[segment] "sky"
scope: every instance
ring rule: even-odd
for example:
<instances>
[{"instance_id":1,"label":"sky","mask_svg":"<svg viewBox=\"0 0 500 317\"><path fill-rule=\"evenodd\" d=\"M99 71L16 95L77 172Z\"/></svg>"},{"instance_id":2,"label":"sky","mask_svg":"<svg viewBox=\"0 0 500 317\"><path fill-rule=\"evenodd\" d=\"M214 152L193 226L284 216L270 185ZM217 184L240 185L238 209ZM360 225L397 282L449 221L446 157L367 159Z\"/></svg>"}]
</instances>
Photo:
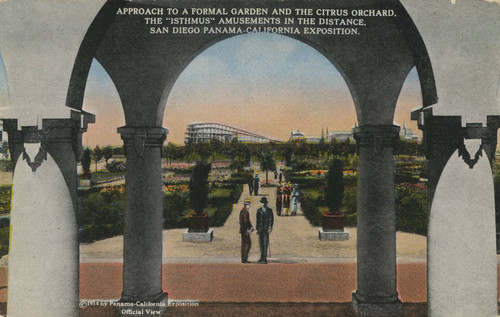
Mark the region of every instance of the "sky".
<instances>
[{"instance_id":1,"label":"sky","mask_svg":"<svg viewBox=\"0 0 500 317\"><path fill-rule=\"evenodd\" d=\"M281 35L269 34L246 34L233 37L211 46L194 59L177 79L168 97L163 123L170 131L166 141L183 144L187 125L191 122L219 122L280 140L288 140L291 130L299 130L307 135L320 135L322 130L337 131L349 131L357 121L352 98L343 78L331 63L313 48L299 41ZM115 129L125 124L118 94L110 78L98 62L94 60L88 78L83 109L96 115L96 123L90 126L84 137L84 145L123 144ZM410 111L421 106L420 86L414 69L409 75L400 95L394 120L398 124L405 123L417 132L416 123L410 121Z\"/></svg>"}]
</instances>

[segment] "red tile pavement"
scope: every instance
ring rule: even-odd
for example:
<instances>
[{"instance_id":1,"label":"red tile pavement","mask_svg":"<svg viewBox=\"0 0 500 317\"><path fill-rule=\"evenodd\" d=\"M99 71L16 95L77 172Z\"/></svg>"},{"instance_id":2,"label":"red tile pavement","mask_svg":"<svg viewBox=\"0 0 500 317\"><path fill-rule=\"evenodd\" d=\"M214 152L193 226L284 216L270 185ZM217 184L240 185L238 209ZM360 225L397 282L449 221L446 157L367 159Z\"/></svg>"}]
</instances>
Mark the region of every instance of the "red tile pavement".
<instances>
[{"instance_id":1,"label":"red tile pavement","mask_svg":"<svg viewBox=\"0 0 500 317\"><path fill-rule=\"evenodd\" d=\"M270 264L266 265L248 264L164 264L163 281L164 289L168 292L171 299L191 299L203 302L321 302L327 303L351 301L351 293L356 287L356 263L301 263L299 264ZM80 268L80 299L119 299L122 288L122 263L81 263ZM418 303L426 301L426 263L406 263L397 265L398 289L401 299L405 302ZM5 303L7 298L7 267L0 267L0 303Z\"/></svg>"},{"instance_id":2,"label":"red tile pavement","mask_svg":"<svg viewBox=\"0 0 500 317\"><path fill-rule=\"evenodd\" d=\"M266 265L250 264L164 264L163 279L164 288L172 299L191 299L206 302L334 302L351 302L351 292L356 289L356 263L301 263L299 264L270 264ZM80 298L87 299L116 299L120 297L122 286L122 263L82 263L80 277ZM424 262L414 264L398 264L398 287L401 298L406 302L426 302L426 267Z\"/></svg>"}]
</instances>

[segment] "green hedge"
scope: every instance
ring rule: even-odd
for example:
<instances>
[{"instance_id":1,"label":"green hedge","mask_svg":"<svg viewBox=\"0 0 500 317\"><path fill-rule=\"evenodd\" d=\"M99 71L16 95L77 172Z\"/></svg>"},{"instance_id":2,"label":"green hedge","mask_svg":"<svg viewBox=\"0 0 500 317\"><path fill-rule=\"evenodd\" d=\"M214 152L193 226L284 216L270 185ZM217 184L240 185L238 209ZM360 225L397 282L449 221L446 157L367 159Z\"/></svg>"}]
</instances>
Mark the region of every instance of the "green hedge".
<instances>
[{"instance_id":1,"label":"green hedge","mask_svg":"<svg viewBox=\"0 0 500 317\"><path fill-rule=\"evenodd\" d=\"M216 227L220 227L224 225L227 219L232 212L233 208L233 203L226 203L226 204L218 206L213 213L210 218L210 226Z\"/></svg>"},{"instance_id":2,"label":"green hedge","mask_svg":"<svg viewBox=\"0 0 500 317\"><path fill-rule=\"evenodd\" d=\"M396 230L423 235L427 235L428 223L429 218L428 211L428 194L426 190L416 190L409 188L397 188L396 211L396 215L397 219Z\"/></svg>"},{"instance_id":3,"label":"green hedge","mask_svg":"<svg viewBox=\"0 0 500 317\"><path fill-rule=\"evenodd\" d=\"M90 242L107 238L117 235L123 234L125 210L126 208L126 198L124 193L114 192L93 192L95 193L90 193L81 198L82 207L81 224L82 231L80 238L82 242Z\"/></svg>"},{"instance_id":4,"label":"green hedge","mask_svg":"<svg viewBox=\"0 0 500 317\"><path fill-rule=\"evenodd\" d=\"M12 185L1 185L0 188L0 214L9 214L11 210L12 190Z\"/></svg>"},{"instance_id":5,"label":"green hedge","mask_svg":"<svg viewBox=\"0 0 500 317\"><path fill-rule=\"evenodd\" d=\"M186 216L184 212L188 205L188 193L173 192L165 194L164 199L164 207L163 211L164 221L164 228L169 229L174 228L187 227L187 220Z\"/></svg>"},{"instance_id":6,"label":"green hedge","mask_svg":"<svg viewBox=\"0 0 500 317\"><path fill-rule=\"evenodd\" d=\"M302 176L291 176L289 181L293 184L299 184L301 189L302 188L310 188L317 187L321 186L325 184L325 179L323 178L312 177Z\"/></svg>"},{"instance_id":7,"label":"green hedge","mask_svg":"<svg viewBox=\"0 0 500 317\"><path fill-rule=\"evenodd\" d=\"M302 196L301 199L301 208L304 215L311 225L316 226L321 226L322 220L322 212L319 207L327 205L326 203L323 191L318 189L314 189L301 189Z\"/></svg>"},{"instance_id":8,"label":"green hedge","mask_svg":"<svg viewBox=\"0 0 500 317\"><path fill-rule=\"evenodd\" d=\"M0 229L0 257L2 257L7 254L8 254L9 250L9 249L10 227L5 227Z\"/></svg>"},{"instance_id":9,"label":"green hedge","mask_svg":"<svg viewBox=\"0 0 500 317\"><path fill-rule=\"evenodd\" d=\"M3 172L12 172L13 170L13 164L12 160L8 159L1 159L0 162L0 171Z\"/></svg>"},{"instance_id":10,"label":"green hedge","mask_svg":"<svg viewBox=\"0 0 500 317\"><path fill-rule=\"evenodd\" d=\"M428 219L428 195L426 190L417 189L415 185L407 184L404 186L398 186L397 191L396 206L397 230L412 233L423 235L427 235ZM302 197L301 204L304 215L311 225L316 226L321 226L321 218L323 211L327 210L323 190L316 188L302 189ZM345 215L345 226L357 226L357 192L356 188L348 188L344 193L342 206L342 210Z\"/></svg>"}]
</instances>

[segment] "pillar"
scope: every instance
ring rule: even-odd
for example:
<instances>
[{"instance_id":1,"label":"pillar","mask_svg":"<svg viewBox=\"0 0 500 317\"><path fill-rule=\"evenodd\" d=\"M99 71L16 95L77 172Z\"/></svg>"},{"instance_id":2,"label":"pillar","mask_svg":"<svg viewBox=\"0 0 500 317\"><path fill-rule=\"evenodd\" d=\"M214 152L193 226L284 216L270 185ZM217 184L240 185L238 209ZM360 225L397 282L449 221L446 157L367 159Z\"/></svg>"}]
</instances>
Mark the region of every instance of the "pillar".
<instances>
[{"instance_id":1,"label":"pillar","mask_svg":"<svg viewBox=\"0 0 500 317\"><path fill-rule=\"evenodd\" d=\"M121 301L128 302L161 302L167 300L162 288L162 250L163 200L161 154L168 130L160 127L142 127L126 126L118 129L124 142L127 172L126 179L127 205L126 209L124 238L123 289Z\"/></svg>"},{"instance_id":2,"label":"pillar","mask_svg":"<svg viewBox=\"0 0 500 317\"><path fill-rule=\"evenodd\" d=\"M359 154L358 181L357 267L357 289L353 296L353 306L360 316L397 316L402 314L402 304L399 299L396 284L396 245L395 186L394 179L395 163L393 150L399 134L399 126L378 125L376 126L359 126L355 131Z\"/></svg>"},{"instance_id":3,"label":"pillar","mask_svg":"<svg viewBox=\"0 0 500 317\"><path fill-rule=\"evenodd\" d=\"M43 119L41 128L34 126L17 128L17 120L3 120L5 129L8 133L11 156L15 165L11 219L11 235L9 259L7 316L78 316L79 276L79 246L77 216L77 162L79 158L81 142L81 132L86 129L86 121L78 118L81 114L74 112L75 117L71 119Z\"/></svg>"},{"instance_id":4,"label":"pillar","mask_svg":"<svg viewBox=\"0 0 500 317\"><path fill-rule=\"evenodd\" d=\"M493 179L492 175L497 139L497 131L500 124L500 116L487 116L487 126L480 123L468 123L462 127L462 116L434 116L431 109L416 110L413 119L418 120L419 128L423 130L426 153L429 169L429 204L430 208L427 250L427 298L428 316L494 316L498 315L497 280L497 262L495 246L495 212ZM466 140L474 140L479 147L466 147Z\"/></svg>"}]
</instances>

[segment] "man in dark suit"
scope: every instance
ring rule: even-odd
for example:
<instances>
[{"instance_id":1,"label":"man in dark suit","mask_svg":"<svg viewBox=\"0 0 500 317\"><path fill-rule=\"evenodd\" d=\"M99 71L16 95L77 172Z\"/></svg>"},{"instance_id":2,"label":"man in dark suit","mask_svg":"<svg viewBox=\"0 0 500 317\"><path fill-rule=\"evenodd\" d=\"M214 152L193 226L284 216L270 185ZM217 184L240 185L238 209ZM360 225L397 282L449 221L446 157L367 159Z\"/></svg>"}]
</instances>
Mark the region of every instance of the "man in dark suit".
<instances>
[{"instance_id":1,"label":"man in dark suit","mask_svg":"<svg viewBox=\"0 0 500 317\"><path fill-rule=\"evenodd\" d=\"M268 202L265 196L259 201L263 204L257 211L257 232L259 235L259 242L261 254L261 257L258 263L263 264L267 264L267 252L269 244L269 235L272 231L273 224L274 220L273 211L270 207L266 206Z\"/></svg>"},{"instance_id":2,"label":"man in dark suit","mask_svg":"<svg viewBox=\"0 0 500 317\"><path fill-rule=\"evenodd\" d=\"M241 209L239 219L241 239L241 259L242 263L248 263L248 257L249 251L251 247L251 242L250 233L254 230L250 220L249 210L250 208L250 200L246 199L244 202L244 207Z\"/></svg>"}]
</instances>

